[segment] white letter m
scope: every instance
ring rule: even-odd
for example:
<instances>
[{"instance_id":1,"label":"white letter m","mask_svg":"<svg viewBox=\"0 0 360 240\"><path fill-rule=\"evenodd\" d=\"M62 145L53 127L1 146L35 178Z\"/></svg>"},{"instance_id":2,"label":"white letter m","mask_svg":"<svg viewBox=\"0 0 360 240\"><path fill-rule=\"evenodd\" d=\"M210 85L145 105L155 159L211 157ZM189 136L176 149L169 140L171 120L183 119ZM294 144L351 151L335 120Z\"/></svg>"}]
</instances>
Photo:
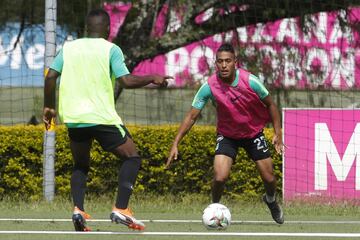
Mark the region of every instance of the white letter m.
<instances>
[{"instance_id":1,"label":"white letter m","mask_svg":"<svg viewBox=\"0 0 360 240\"><path fill-rule=\"evenodd\" d=\"M328 183L327 179L328 175L327 170L327 161L328 159L336 178L339 181L345 181L353 164L356 158L355 189L360 191L360 123L357 123L354 131L345 150L342 160L340 157L335 144L331 136L328 128L326 123L315 123L315 190L327 190Z\"/></svg>"}]
</instances>

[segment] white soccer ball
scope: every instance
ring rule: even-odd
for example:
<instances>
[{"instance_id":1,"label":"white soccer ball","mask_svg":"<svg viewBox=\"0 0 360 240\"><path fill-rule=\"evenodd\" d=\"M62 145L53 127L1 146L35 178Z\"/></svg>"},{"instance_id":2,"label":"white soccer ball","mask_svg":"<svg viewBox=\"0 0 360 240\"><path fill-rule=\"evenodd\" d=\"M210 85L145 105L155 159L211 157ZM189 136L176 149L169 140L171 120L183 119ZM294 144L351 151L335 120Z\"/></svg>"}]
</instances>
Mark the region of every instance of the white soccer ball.
<instances>
[{"instance_id":1,"label":"white soccer ball","mask_svg":"<svg viewBox=\"0 0 360 240\"><path fill-rule=\"evenodd\" d=\"M209 229L218 230L223 230L227 228L230 225L231 221L231 214L229 209L224 205L217 203L213 203L208 206L204 209L202 217L202 221L205 227Z\"/></svg>"}]
</instances>

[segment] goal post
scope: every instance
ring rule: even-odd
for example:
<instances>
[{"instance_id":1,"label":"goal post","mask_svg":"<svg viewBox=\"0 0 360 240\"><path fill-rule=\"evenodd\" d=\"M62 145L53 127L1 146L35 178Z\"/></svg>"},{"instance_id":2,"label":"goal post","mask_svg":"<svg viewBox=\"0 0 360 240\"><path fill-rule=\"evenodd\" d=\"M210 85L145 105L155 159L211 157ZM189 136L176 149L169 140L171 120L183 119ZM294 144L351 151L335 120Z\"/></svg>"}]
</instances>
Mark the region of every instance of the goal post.
<instances>
[{"instance_id":1,"label":"goal post","mask_svg":"<svg viewBox=\"0 0 360 240\"><path fill-rule=\"evenodd\" d=\"M44 154L43 163L43 190L44 196L47 201L51 201L54 199L55 191L55 134L55 121L52 121L50 129L44 131L43 156ZM56 0L46 0L45 3L45 65L44 75L46 76L47 71L55 55L56 51L56 42L57 2Z\"/></svg>"}]
</instances>

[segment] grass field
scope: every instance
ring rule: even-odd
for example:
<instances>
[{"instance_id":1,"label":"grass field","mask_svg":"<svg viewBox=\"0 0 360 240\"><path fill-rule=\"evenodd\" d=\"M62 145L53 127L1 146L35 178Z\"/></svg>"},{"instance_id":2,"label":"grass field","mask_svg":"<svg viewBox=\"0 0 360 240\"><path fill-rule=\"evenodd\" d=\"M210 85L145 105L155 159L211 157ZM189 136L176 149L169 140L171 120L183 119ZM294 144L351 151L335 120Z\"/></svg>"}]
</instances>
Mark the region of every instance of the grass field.
<instances>
[{"instance_id":1,"label":"grass field","mask_svg":"<svg viewBox=\"0 0 360 240\"><path fill-rule=\"evenodd\" d=\"M232 213L233 224L225 231L209 231L200 223L202 212L209 200L208 196L191 194L182 196L132 196L131 205L138 219L146 220L146 229L141 235L137 232L130 231L122 225L112 224L108 219L113 202L109 196L86 200L86 209L94 221L89 221L88 225L92 230L92 235L75 234L70 220L72 207L70 200L56 199L53 203L39 202L28 203L3 200L0 204L0 239L62 239L99 239L103 240L110 239L169 239L173 240L182 239L293 239L329 239L331 236L324 236L325 233L360 233L360 211L357 206L349 204L292 203L284 206L285 216L285 224L279 225L273 222L265 205L258 199L239 200L231 199L224 199L223 203L229 207ZM6 234L2 231L58 231L50 233L40 232L36 234L32 233L14 233ZM155 220L186 220L183 222L160 222ZM311 236L291 236L291 234L307 234ZM289 235L281 236L269 236L276 233ZM331 237L331 239L343 239L346 235L339 237ZM24 220L5 220L5 218L15 218ZM254 233L266 236L249 236ZM245 234L241 236L234 236L230 234ZM348 237L345 239L359 239L354 237ZM50 219L48 220L36 221L36 219ZM207 236L194 234L212 234ZM321 236L313 236L314 232Z\"/></svg>"}]
</instances>

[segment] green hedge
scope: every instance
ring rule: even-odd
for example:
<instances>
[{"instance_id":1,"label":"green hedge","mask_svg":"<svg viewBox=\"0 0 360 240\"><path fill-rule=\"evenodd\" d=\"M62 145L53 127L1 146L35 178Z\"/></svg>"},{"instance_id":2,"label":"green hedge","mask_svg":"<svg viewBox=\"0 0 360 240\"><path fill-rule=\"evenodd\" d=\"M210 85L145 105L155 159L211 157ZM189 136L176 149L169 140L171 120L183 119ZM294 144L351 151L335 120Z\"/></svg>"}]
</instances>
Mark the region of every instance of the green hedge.
<instances>
[{"instance_id":1,"label":"green hedge","mask_svg":"<svg viewBox=\"0 0 360 240\"><path fill-rule=\"evenodd\" d=\"M210 189L213 172L212 165L215 143L215 127L195 126L183 140L179 147L181 160L174 162L170 170L165 170L164 165L173 139L177 131L178 126L145 126L143 127L128 127L143 159L142 166L135 189L136 192L147 192L159 194L168 193L210 193ZM43 128L39 126L16 126L14 127L0 127L0 196L6 196L37 199L42 198L42 156ZM117 184L117 174L121 161L111 154L103 152L98 144L94 142L91 154L91 168L88 181L88 193L96 194L115 193ZM258 195L264 191L262 182L253 162L249 159L244 151L240 150L232 169L232 173L226 187L227 194L235 195L242 194L249 196ZM59 126L56 130L56 195L69 196L70 190L70 178L73 164L68 142L66 127ZM280 155L273 155L275 171L278 180L278 190L281 191L281 171L282 167ZM269 141L272 136L272 131L266 129L265 134Z\"/></svg>"}]
</instances>

